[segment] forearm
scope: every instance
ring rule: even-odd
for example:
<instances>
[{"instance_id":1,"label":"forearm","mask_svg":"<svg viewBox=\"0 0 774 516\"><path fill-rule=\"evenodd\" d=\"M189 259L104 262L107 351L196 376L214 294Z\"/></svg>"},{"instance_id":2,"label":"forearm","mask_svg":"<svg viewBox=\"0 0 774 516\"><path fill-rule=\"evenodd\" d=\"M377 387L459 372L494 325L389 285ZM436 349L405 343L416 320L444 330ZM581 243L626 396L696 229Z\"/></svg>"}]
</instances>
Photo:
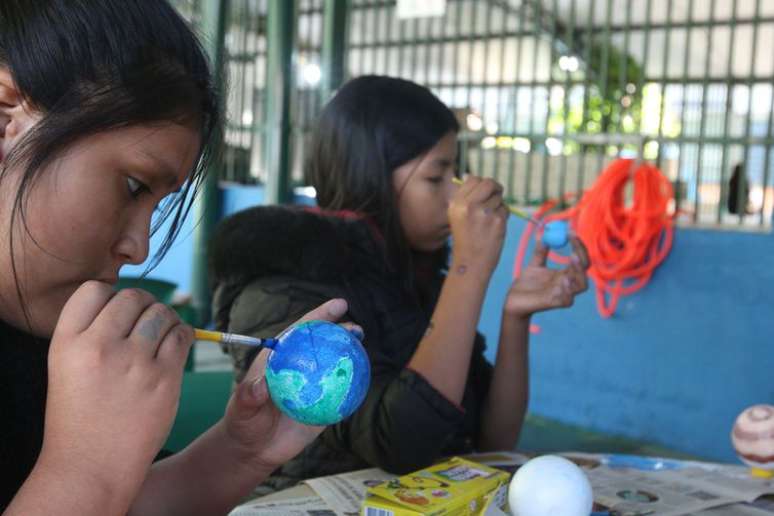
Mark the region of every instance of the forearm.
<instances>
[{"instance_id":1,"label":"forearm","mask_svg":"<svg viewBox=\"0 0 774 516\"><path fill-rule=\"evenodd\" d=\"M529 388L528 351L529 327L529 318L517 318L503 315L499 343L492 380L482 415L482 430L479 447L482 451L509 450L516 446L528 404Z\"/></svg>"},{"instance_id":2,"label":"forearm","mask_svg":"<svg viewBox=\"0 0 774 516\"><path fill-rule=\"evenodd\" d=\"M461 403L466 383L473 343L490 272L454 262L449 274L445 281L428 330L408 364L408 367L418 372L436 389L448 399L457 404Z\"/></svg>"},{"instance_id":3,"label":"forearm","mask_svg":"<svg viewBox=\"0 0 774 516\"><path fill-rule=\"evenodd\" d=\"M146 516L161 515L183 515L187 516L225 514L244 499L254 488L272 472L272 468L259 464L248 464L244 458L244 452L232 443L221 420L180 453L154 464L129 514Z\"/></svg>"},{"instance_id":4,"label":"forearm","mask_svg":"<svg viewBox=\"0 0 774 516\"><path fill-rule=\"evenodd\" d=\"M124 515L134 494L128 489L120 490L113 487L107 479L85 476L79 472L66 468L52 469L39 462L35 467L3 515L8 516L30 516L55 514L65 516L99 516Z\"/></svg>"}]
</instances>

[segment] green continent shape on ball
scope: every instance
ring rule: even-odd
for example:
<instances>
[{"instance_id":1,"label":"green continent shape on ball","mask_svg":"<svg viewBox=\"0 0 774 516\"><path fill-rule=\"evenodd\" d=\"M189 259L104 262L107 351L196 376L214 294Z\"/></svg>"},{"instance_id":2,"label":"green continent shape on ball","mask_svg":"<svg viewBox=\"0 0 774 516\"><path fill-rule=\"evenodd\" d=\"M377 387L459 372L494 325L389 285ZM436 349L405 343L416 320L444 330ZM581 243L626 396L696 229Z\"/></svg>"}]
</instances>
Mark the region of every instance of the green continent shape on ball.
<instances>
[{"instance_id":1,"label":"green continent shape on ball","mask_svg":"<svg viewBox=\"0 0 774 516\"><path fill-rule=\"evenodd\" d=\"M341 420L339 408L347 395L354 375L354 369L352 361L347 357L342 357L333 369L323 376L319 383L322 390L320 397L314 402L306 405L301 395L307 381L304 376L297 371L289 369L283 369L275 373L270 367L266 369L267 382L275 387L270 390L275 403L283 412L303 423L313 425L329 425Z\"/></svg>"}]
</instances>

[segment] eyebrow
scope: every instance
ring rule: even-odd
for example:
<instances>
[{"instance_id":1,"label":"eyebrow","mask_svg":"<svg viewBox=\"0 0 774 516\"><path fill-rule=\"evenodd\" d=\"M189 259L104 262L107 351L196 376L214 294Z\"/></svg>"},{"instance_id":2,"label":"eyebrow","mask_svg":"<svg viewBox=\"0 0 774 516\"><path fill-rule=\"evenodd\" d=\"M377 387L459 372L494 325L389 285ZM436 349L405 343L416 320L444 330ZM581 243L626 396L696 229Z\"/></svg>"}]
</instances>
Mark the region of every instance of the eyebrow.
<instances>
[{"instance_id":1,"label":"eyebrow","mask_svg":"<svg viewBox=\"0 0 774 516\"><path fill-rule=\"evenodd\" d=\"M433 161L437 165L445 167L448 166L453 165L457 161L456 159L452 160L444 158L440 158Z\"/></svg>"},{"instance_id":2,"label":"eyebrow","mask_svg":"<svg viewBox=\"0 0 774 516\"><path fill-rule=\"evenodd\" d=\"M170 163L150 152L143 150L139 150L138 155L141 159L144 165L148 166L159 172L164 176L164 180L158 181L164 183L171 188L177 184L178 180L176 169Z\"/></svg>"}]
</instances>

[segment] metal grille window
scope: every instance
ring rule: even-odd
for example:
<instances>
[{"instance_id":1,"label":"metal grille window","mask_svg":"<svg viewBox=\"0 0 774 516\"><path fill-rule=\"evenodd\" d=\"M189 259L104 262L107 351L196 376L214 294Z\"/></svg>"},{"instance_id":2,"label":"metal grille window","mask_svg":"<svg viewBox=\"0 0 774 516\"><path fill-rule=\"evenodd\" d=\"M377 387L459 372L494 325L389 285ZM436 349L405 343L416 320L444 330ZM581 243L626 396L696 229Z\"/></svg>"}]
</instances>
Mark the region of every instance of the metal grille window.
<instances>
[{"instance_id":1,"label":"metal grille window","mask_svg":"<svg viewBox=\"0 0 774 516\"><path fill-rule=\"evenodd\" d=\"M457 113L463 126L461 166L477 174L494 177L504 183L511 201L531 205L588 187L613 156L638 156L654 160L674 183L681 222L769 229L774 205L772 102L774 83L774 2L763 0L449 0L441 17L399 19L395 0L350 0L347 57L348 76L372 73L400 76L428 86ZM232 0L227 44L231 86L226 179L257 182L264 179L261 152L265 75L266 39L261 20L265 18L267 0ZM305 138L324 100L319 89L324 0L298 1L297 49L295 56L296 87L293 93L293 141L292 178L301 182Z\"/></svg>"},{"instance_id":2,"label":"metal grille window","mask_svg":"<svg viewBox=\"0 0 774 516\"><path fill-rule=\"evenodd\" d=\"M323 106L321 86L322 74L322 59L321 52L323 33L323 8L324 0L300 0L297 32L296 83L291 120L293 131L293 152L291 180L294 185L301 185L304 181L304 151L317 116Z\"/></svg>"},{"instance_id":3,"label":"metal grille window","mask_svg":"<svg viewBox=\"0 0 774 516\"><path fill-rule=\"evenodd\" d=\"M171 0L170 2L178 11L183 17L186 20L190 23L196 24L198 22L199 10L199 0Z\"/></svg>"},{"instance_id":4,"label":"metal grille window","mask_svg":"<svg viewBox=\"0 0 774 516\"><path fill-rule=\"evenodd\" d=\"M221 178L226 181L245 183L255 183L260 176L262 168L262 155L264 140L265 95L267 52L266 24L267 16L267 0L242 0L231 2L227 20L227 29L225 41L225 65L228 95L226 104L227 118L224 159Z\"/></svg>"},{"instance_id":5,"label":"metal grille window","mask_svg":"<svg viewBox=\"0 0 774 516\"><path fill-rule=\"evenodd\" d=\"M246 184L262 183L266 181L265 150L267 103L266 90L268 57L267 46L268 0L232 0L229 5L225 46L226 50L225 62L228 84L226 147L221 177L225 181ZM319 87L321 76L320 62L323 0L299 0L294 63L295 87L292 92L292 151L293 181L298 184L302 183L303 150L306 136L322 104Z\"/></svg>"}]
</instances>

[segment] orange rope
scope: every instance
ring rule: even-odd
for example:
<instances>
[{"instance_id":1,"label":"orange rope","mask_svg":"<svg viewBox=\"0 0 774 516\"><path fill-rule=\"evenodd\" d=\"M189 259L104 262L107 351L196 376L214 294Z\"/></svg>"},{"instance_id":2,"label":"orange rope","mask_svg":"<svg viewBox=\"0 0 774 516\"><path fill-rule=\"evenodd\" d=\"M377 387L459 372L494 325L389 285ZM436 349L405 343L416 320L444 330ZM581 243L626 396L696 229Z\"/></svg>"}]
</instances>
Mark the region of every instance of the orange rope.
<instances>
[{"instance_id":1,"label":"orange rope","mask_svg":"<svg viewBox=\"0 0 774 516\"><path fill-rule=\"evenodd\" d=\"M674 224L672 209L674 196L672 186L665 176L653 165L642 163L635 168L633 159L615 159L576 205L561 212L548 214L560 201L551 200L542 205L534 216L542 221L567 219L572 230L587 247L591 263L588 275L594 280L599 313L606 318L612 316L622 295L633 294L648 283L654 271L666 257L672 247ZM530 237L535 228L531 222L521 236L515 262L514 277L519 277ZM625 203L625 189L630 180L633 181L633 202L629 207ZM561 264L569 263L568 257L552 252L548 255L552 261ZM536 238L541 238L542 226L536 233ZM575 198L575 194L568 194L567 199Z\"/></svg>"}]
</instances>

